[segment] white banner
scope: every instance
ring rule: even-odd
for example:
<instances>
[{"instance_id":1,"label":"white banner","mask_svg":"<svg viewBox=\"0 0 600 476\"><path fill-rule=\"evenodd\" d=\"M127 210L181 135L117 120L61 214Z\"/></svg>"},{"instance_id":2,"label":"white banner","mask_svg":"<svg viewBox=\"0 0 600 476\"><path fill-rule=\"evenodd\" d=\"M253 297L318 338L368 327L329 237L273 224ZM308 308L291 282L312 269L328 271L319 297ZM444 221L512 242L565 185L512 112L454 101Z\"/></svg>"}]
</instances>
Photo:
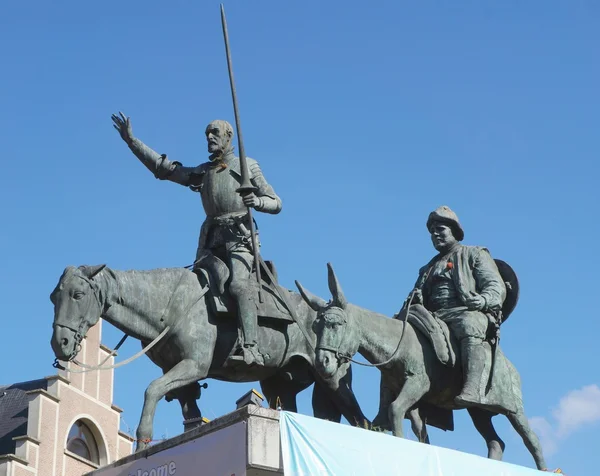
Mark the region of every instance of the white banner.
<instances>
[{"instance_id":1,"label":"white banner","mask_svg":"<svg viewBox=\"0 0 600 476\"><path fill-rule=\"evenodd\" d=\"M100 469L94 472L94 476L193 476L197 475L208 476L246 476L246 422L240 422L233 425L208 434L196 439L151 455L147 458L137 460L115 468Z\"/></svg>"},{"instance_id":2,"label":"white banner","mask_svg":"<svg viewBox=\"0 0 600 476\"><path fill-rule=\"evenodd\" d=\"M280 432L284 475L303 476L369 476L393 475L412 476L540 476L546 473L533 469L491 460L478 456L398 438L389 435L282 411L280 415Z\"/></svg>"}]
</instances>

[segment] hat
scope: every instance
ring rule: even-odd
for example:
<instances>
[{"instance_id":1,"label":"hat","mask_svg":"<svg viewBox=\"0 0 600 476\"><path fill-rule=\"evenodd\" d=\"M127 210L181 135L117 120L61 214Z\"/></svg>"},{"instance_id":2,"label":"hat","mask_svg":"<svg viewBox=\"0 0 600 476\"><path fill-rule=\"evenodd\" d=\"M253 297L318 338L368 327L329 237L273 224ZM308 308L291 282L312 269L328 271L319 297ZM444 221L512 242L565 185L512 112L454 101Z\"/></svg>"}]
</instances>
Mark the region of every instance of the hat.
<instances>
[{"instance_id":1,"label":"hat","mask_svg":"<svg viewBox=\"0 0 600 476\"><path fill-rule=\"evenodd\" d=\"M455 238L459 241L462 241L464 238L464 231L461 226L457 215L447 206L441 206L437 208L437 209L430 213L426 224L428 231L432 223L437 222L448 224L452 227Z\"/></svg>"}]
</instances>

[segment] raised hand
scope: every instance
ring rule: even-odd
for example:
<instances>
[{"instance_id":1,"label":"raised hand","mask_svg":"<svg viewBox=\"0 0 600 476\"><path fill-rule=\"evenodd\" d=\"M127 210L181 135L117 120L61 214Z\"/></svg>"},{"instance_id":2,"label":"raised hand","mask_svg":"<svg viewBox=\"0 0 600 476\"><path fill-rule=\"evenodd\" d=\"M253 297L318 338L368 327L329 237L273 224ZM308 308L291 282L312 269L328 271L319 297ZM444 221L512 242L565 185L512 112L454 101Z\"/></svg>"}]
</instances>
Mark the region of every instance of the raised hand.
<instances>
[{"instance_id":1,"label":"raised hand","mask_svg":"<svg viewBox=\"0 0 600 476\"><path fill-rule=\"evenodd\" d=\"M111 117L114 123L113 126L119 133L121 137L125 142L129 144L134 138L131 125L130 118L125 116L122 112L119 112L119 115L114 114L113 113Z\"/></svg>"}]
</instances>

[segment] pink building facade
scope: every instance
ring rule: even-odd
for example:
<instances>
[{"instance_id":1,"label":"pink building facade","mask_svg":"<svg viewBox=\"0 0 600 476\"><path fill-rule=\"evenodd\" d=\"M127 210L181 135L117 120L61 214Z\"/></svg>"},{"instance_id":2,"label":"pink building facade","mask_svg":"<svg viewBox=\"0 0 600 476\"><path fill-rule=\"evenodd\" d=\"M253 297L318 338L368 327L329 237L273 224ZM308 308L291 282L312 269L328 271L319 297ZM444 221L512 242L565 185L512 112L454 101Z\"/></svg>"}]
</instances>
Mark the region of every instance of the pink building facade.
<instances>
[{"instance_id":1,"label":"pink building facade","mask_svg":"<svg viewBox=\"0 0 600 476\"><path fill-rule=\"evenodd\" d=\"M113 404L113 370L97 371L86 373L72 373L68 371L79 367L69 363L66 370L45 378L0 387L0 476L80 476L132 453L133 438L120 431L120 414L122 410ZM101 320L88 334L82 343L82 348L77 360L89 365L99 365L112 351L101 344ZM114 357L110 357L105 365L113 364Z\"/></svg>"}]
</instances>

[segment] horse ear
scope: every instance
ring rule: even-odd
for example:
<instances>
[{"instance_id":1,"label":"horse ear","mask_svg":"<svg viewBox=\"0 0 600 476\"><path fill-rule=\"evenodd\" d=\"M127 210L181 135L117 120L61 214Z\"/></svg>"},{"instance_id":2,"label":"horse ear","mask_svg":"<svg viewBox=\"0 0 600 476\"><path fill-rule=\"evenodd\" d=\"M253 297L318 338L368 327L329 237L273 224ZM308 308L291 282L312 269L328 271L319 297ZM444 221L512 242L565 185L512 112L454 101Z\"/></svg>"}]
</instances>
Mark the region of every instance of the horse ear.
<instances>
[{"instance_id":1,"label":"horse ear","mask_svg":"<svg viewBox=\"0 0 600 476\"><path fill-rule=\"evenodd\" d=\"M79 269L87 278L91 280L106 267L106 263L101 265L91 266L83 265L79 267Z\"/></svg>"},{"instance_id":2,"label":"horse ear","mask_svg":"<svg viewBox=\"0 0 600 476\"><path fill-rule=\"evenodd\" d=\"M301 294L306 303L315 311L319 311L327 306L327 302L321 298L307 291L298 281L294 281Z\"/></svg>"},{"instance_id":3,"label":"horse ear","mask_svg":"<svg viewBox=\"0 0 600 476\"><path fill-rule=\"evenodd\" d=\"M333 304L338 307L342 309L346 309L348 303L344 295L341 287L330 262L327 264L328 270L328 280L329 288L333 298Z\"/></svg>"}]
</instances>

